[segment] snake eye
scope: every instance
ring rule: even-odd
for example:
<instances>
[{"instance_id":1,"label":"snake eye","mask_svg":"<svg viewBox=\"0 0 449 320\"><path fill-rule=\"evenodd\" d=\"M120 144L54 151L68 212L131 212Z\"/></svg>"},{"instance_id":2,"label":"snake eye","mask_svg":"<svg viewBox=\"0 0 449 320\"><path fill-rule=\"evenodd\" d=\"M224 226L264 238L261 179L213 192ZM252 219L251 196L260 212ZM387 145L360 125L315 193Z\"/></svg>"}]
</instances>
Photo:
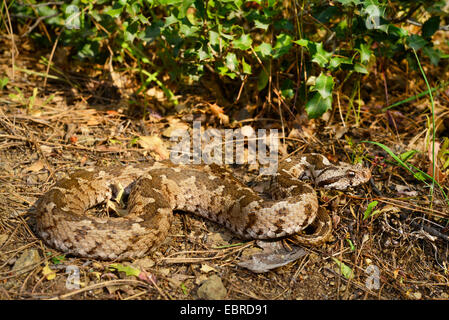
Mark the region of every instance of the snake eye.
<instances>
[{"instance_id":1,"label":"snake eye","mask_svg":"<svg viewBox=\"0 0 449 320\"><path fill-rule=\"evenodd\" d=\"M347 175L349 178L354 178L356 175L354 171L349 171L348 170Z\"/></svg>"}]
</instances>

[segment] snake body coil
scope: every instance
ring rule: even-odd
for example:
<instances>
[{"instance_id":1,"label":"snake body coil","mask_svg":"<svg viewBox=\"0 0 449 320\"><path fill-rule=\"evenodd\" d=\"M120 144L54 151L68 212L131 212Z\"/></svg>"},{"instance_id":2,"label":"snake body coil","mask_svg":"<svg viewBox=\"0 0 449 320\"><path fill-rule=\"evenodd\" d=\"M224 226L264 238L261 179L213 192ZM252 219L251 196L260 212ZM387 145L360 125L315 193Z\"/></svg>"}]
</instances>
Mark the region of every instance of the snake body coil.
<instances>
[{"instance_id":1,"label":"snake body coil","mask_svg":"<svg viewBox=\"0 0 449 320\"><path fill-rule=\"evenodd\" d=\"M272 180L269 199L261 196L232 176L230 172L216 165L175 165L168 161L156 162L142 166L128 166L90 170L78 170L65 179L58 181L36 204L38 235L50 245L67 254L98 259L131 259L141 257L159 245L168 234L173 217L173 209L195 213L225 226L244 239L271 239L295 234L318 220L327 225L323 232L308 238L309 242L318 241L330 231L329 220L319 209L317 197L313 187L301 179L310 179L316 186L341 190L364 183L371 177L370 171L360 165L339 164L333 166L324 156L317 154L308 154L284 160L279 164L278 173ZM85 213L88 209L118 196L121 189L128 197L128 214L124 217L100 217Z\"/></svg>"}]
</instances>

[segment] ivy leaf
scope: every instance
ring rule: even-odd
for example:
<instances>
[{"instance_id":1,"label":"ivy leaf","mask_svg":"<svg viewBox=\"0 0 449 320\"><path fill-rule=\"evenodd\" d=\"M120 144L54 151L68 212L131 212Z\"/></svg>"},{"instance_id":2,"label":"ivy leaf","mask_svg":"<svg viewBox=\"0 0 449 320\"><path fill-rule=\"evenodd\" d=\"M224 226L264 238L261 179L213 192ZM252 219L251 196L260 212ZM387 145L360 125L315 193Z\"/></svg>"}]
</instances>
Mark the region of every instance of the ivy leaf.
<instances>
[{"instance_id":1,"label":"ivy leaf","mask_svg":"<svg viewBox=\"0 0 449 320\"><path fill-rule=\"evenodd\" d=\"M312 118L317 118L319 117L332 107L332 96L326 97L328 98L323 99L319 92L315 92L313 96L306 104L305 109L307 113L309 118L314 119Z\"/></svg>"},{"instance_id":2,"label":"ivy leaf","mask_svg":"<svg viewBox=\"0 0 449 320\"><path fill-rule=\"evenodd\" d=\"M338 2L344 5L344 6L348 6L354 4L352 5L357 5L361 3L361 1L359 0L335 0Z\"/></svg>"},{"instance_id":3,"label":"ivy leaf","mask_svg":"<svg viewBox=\"0 0 449 320\"><path fill-rule=\"evenodd\" d=\"M439 29L440 21L440 17L438 16L434 16L430 18L423 24L422 29L422 36L425 38L429 38Z\"/></svg>"},{"instance_id":4,"label":"ivy leaf","mask_svg":"<svg viewBox=\"0 0 449 320\"><path fill-rule=\"evenodd\" d=\"M316 52L314 54L313 52L313 57L312 61L317 63L320 67L325 67L329 61L332 56L332 53L326 51L323 47L323 43L319 42L321 43L316 43L316 47L315 48Z\"/></svg>"},{"instance_id":5,"label":"ivy leaf","mask_svg":"<svg viewBox=\"0 0 449 320\"><path fill-rule=\"evenodd\" d=\"M372 51L367 44L363 44L363 42L360 46L360 48L356 48L355 50L360 53L360 61L364 64L365 64L370 61L369 60L372 53Z\"/></svg>"},{"instance_id":6,"label":"ivy leaf","mask_svg":"<svg viewBox=\"0 0 449 320\"><path fill-rule=\"evenodd\" d=\"M231 71L233 71L237 70L239 63L239 62L235 53L228 53L228 54L225 59L227 68Z\"/></svg>"},{"instance_id":7,"label":"ivy leaf","mask_svg":"<svg viewBox=\"0 0 449 320\"><path fill-rule=\"evenodd\" d=\"M255 26L255 28L262 29L266 31L270 25L269 23L265 23L259 20L254 20Z\"/></svg>"},{"instance_id":8,"label":"ivy leaf","mask_svg":"<svg viewBox=\"0 0 449 320\"><path fill-rule=\"evenodd\" d=\"M219 44L220 38L220 34L214 31L209 31L209 41L210 45L214 46L218 46Z\"/></svg>"},{"instance_id":9,"label":"ivy leaf","mask_svg":"<svg viewBox=\"0 0 449 320\"><path fill-rule=\"evenodd\" d=\"M369 73L365 66L359 63L355 63L354 66L354 71L359 72L357 73L367 74Z\"/></svg>"},{"instance_id":10,"label":"ivy leaf","mask_svg":"<svg viewBox=\"0 0 449 320\"><path fill-rule=\"evenodd\" d=\"M290 35L283 33L281 33L281 34L277 36L277 40L273 50L273 58L278 58L283 55L289 52L292 46L292 39Z\"/></svg>"},{"instance_id":11,"label":"ivy leaf","mask_svg":"<svg viewBox=\"0 0 449 320\"><path fill-rule=\"evenodd\" d=\"M249 49L251 47L252 43L252 38L247 34L242 34L242 36L238 39L237 39L232 42L234 47L236 48L244 51Z\"/></svg>"},{"instance_id":12,"label":"ivy leaf","mask_svg":"<svg viewBox=\"0 0 449 320\"><path fill-rule=\"evenodd\" d=\"M262 44L254 48L255 52L258 54L261 59L265 59L270 56L272 55L272 51L273 51L271 44L267 43L262 43Z\"/></svg>"},{"instance_id":13,"label":"ivy leaf","mask_svg":"<svg viewBox=\"0 0 449 320\"><path fill-rule=\"evenodd\" d=\"M422 37L418 35L411 35L411 36L407 38L407 42L410 47L417 51L427 45L428 42Z\"/></svg>"},{"instance_id":14,"label":"ivy leaf","mask_svg":"<svg viewBox=\"0 0 449 320\"><path fill-rule=\"evenodd\" d=\"M252 69L250 64L246 63L245 59L243 57L242 60L243 73L248 74L252 74Z\"/></svg>"},{"instance_id":15,"label":"ivy leaf","mask_svg":"<svg viewBox=\"0 0 449 320\"><path fill-rule=\"evenodd\" d=\"M115 3L113 7L105 11L104 13L112 17L112 18L116 18L119 17L122 12L124 8L124 6L119 4L120 3Z\"/></svg>"},{"instance_id":16,"label":"ivy leaf","mask_svg":"<svg viewBox=\"0 0 449 320\"><path fill-rule=\"evenodd\" d=\"M258 77L257 87L258 91L260 91L264 89L268 83L269 77L265 69L262 69Z\"/></svg>"},{"instance_id":17,"label":"ivy leaf","mask_svg":"<svg viewBox=\"0 0 449 320\"><path fill-rule=\"evenodd\" d=\"M301 39L293 41L295 43L303 47L306 47L307 48L310 42L309 40L305 39Z\"/></svg>"},{"instance_id":18,"label":"ivy leaf","mask_svg":"<svg viewBox=\"0 0 449 320\"><path fill-rule=\"evenodd\" d=\"M294 96L294 88L293 90L294 85L293 81L289 80L291 79L285 79L281 85L281 92L283 97L288 99L292 99Z\"/></svg>"},{"instance_id":19,"label":"ivy leaf","mask_svg":"<svg viewBox=\"0 0 449 320\"><path fill-rule=\"evenodd\" d=\"M316 91L320 94L323 99L327 99L328 97L332 96L332 91L334 83L332 76L327 76L323 73L321 73L318 78L317 78L315 83L314 90Z\"/></svg>"},{"instance_id":20,"label":"ivy leaf","mask_svg":"<svg viewBox=\"0 0 449 320\"><path fill-rule=\"evenodd\" d=\"M164 28L166 28L171 25L177 23L179 21L173 14L173 12L171 15L165 18L165 21Z\"/></svg>"},{"instance_id":21,"label":"ivy leaf","mask_svg":"<svg viewBox=\"0 0 449 320\"><path fill-rule=\"evenodd\" d=\"M423 48L423 52L428 56L430 60L433 65L438 65L439 62L442 54L440 50L432 48L432 47L427 46Z\"/></svg>"},{"instance_id":22,"label":"ivy leaf","mask_svg":"<svg viewBox=\"0 0 449 320\"><path fill-rule=\"evenodd\" d=\"M331 70L336 69L342 64L352 64L352 59L348 57L332 57L329 62L329 67Z\"/></svg>"}]
</instances>

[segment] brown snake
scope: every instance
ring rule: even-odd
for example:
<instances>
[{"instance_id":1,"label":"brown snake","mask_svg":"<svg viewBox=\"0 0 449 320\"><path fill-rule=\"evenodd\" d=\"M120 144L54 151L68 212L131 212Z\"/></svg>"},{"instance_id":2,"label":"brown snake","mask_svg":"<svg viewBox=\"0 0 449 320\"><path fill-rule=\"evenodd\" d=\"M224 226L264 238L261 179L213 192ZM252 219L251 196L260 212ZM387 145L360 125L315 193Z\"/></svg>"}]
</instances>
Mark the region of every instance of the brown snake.
<instances>
[{"instance_id":1,"label":"brown snake","mask_svg":"<svg viewBox=\"0 0 449 320\"><path fill-rule=\"evenodd\" d=\"M307 154L283 160L279 165L277 174L273 177L270 186L269 198L261 196L235 178L230 171L215 165L174 165L169 160L138 166L128 166L100 169L76 171L68 177L57 182L36 204L37 233L46 243L67 254L98 259L130 259L142 257L158 246L168 234L173 217L173 210L192 212L223 225L245 239L272 239L295 234L314 223L318 225L318 230L312 236L299 236L307 243L319 243L329 235L332 229L329 216L319 208L317 196L313 187L301 179L308 178L318 187L341 190L367 182L371 176L370 170L358 165L343 164L333 166L324 156L317 154ZM90 208L117 197L121 189L128 198L128 214L123 217L102 217L85 213Z\"/></svg>"}]
</instances>

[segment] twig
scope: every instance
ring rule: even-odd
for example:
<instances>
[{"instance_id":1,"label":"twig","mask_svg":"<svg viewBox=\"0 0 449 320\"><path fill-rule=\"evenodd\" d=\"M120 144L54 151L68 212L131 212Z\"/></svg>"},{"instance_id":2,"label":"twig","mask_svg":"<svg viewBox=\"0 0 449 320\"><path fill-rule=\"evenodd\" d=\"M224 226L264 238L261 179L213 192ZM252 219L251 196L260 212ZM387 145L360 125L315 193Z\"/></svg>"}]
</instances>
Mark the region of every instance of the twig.
<instances>
[{"instance_id":1,"label":"twig","mask_svg":"<svg viewBox=\"0 0 449 320\"><path fill-rule=\"evenodd\" d=\"M39 23L48 18L51 18L59 15L59 13L55 13L55 14L48 15L46 16L42 16L38 18L37 19L33 25L29 27L29 28L25 33L21 35L22 38L25 37L35 29L39 24Z\"/></svg>"}]
</instances>

